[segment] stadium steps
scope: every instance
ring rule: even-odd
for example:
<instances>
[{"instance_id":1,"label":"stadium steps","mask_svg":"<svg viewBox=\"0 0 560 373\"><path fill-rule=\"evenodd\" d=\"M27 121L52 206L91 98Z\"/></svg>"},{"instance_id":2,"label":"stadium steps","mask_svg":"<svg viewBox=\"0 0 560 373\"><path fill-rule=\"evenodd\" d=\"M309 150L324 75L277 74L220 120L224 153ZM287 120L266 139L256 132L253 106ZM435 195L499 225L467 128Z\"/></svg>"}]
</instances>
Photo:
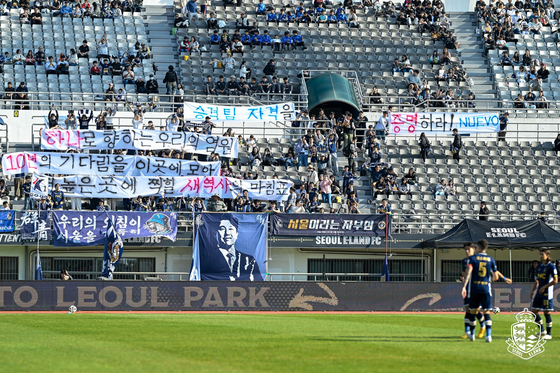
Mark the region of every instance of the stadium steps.
<instances>
[{"instance_id":1,"label":"stadium steps","mask_svg":"<svg viewBox=\"0 0 560 373\"><path fill-rule=\"evenodd\" d=\"M471 88L475 94L477 99L486 99L493 100L497 99L497 93L495 88L493 76L490 69L490 66L484 54L484 48L482 40L476 33L477 21L474 12L462 12L458 13L450 12L449 14L452 27L460 45L460 57L463 62L463 66L467 71L468 76L473 79L474 84Z\"/></svg>"},{"instance_id":2,"label":"stadium steps","mask_svg":"<svg viewBox=\"0 0 560 373\"><path fill-rule=\"evenodd\" d=\"M172 34L174 11L173 7L150 6L146 6L145 14L145 20L147 24L147 32L150 40L153 57L152 62L158 67L158 71L154 74L158 82L160 94L166 94L166 89L163 81L169 65L173 65L176 72L181 81L180 73L176 37Z\"/></svg>"}]
</instances>

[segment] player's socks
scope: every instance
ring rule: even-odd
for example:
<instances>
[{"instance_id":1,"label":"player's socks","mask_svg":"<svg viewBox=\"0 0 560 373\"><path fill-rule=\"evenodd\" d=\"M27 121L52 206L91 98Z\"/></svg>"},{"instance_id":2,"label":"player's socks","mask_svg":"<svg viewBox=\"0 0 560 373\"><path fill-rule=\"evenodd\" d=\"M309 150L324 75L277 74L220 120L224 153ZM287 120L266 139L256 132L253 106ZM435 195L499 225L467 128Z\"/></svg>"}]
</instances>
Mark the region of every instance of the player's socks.
<instances>
[{"instance_id":1,"label":"player's socks","mask_svg":"<svg viewBox=\"0 0 560 373\"><path fill-rule=\"evenodd\" d=\"M465 332L467 335L470 331L470 317L469 319L470 312L466 312L465 315L464 321L465 327Z\"/></svg>"},{"instance_id":2,"label":"player's socks","mask_svg":"<svg viewBox=\"0 0 560 373\"><path fill-rule=\"evenodd\" d=\"M468 338L472 341L474 341L474 333L476 325L476 321L475 314L469 313L468 317L469 321L469 329L468 334L470 338Z\"/></svg>"},{"instance_id":3,"label":"player's socks","mask_svg":"<svg viewBox=\"0 0 560 373\"><path fill-rule=\"evenodd\" d=\"M552 319L550 314L545 314L546 324L546 331L548 335L551 335L552 323Z\"/></svg>"},{"instance_id":4,"label":"player's socks","mask_svg":"<svg viewBox=\"0 0 560 373\"><path fill-rule=\"evenodd\" d=\"M541 332L544 332L544 329L542 319L540 315L541 314L537 314L535 320L536 323L540 325L540 328Z\"/></svg>"},{"instance_id":5,"label":"player's socks","mask_svg":"<svg viewBox=\"0 0 560 373\"><path fill-rule=\"evenodd\" d=\"M485 314L484 317L485 319L484 324L485 322L486 331L486 335L491 338L492 326L492 322L490 314Z\"/></svg>"}]
</instances>

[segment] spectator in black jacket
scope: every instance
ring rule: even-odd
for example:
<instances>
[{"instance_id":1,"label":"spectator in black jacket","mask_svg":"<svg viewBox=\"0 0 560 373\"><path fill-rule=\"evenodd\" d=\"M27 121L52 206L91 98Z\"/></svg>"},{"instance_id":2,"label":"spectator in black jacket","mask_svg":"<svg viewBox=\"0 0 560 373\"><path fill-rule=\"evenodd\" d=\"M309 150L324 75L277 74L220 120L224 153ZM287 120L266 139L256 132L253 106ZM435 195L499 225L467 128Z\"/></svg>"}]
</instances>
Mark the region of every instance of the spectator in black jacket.
<instances>
[{"instance_id":1,"label":"spectator in black jacket","mask_svg":"<svg viewBox=\"0 0 560 373\"><path fill-rule=\"evenodd\" d=\"M226 87L228 96L233 95L239 95L239 86L234 75L233 74L230 78L230 82L228 82Z\"/></svg>"},{"instance_id":2,"label":"spectator in black jacket","mask_svg":"<svg viewBox=\"0 0 560 373\"><path fill-rule=\"evenodd\" d=\"M154 77L154 75L150 75L149 79L146 83L146 89L148 94L152 93L153 94L159 94L159 90L157 89L159 88L157 80Z\"/></svg>"},{"instance_id":3,"label":"spectator in black jacket","mask_svg":"<svg viewBox=\"0 0 560 373\"><path fill-rule=\"evenodd\" d=\"M48 115L48 125L49 129L52 129L58 127L59 115L57 110L56 107L53 106L50 111Z\"/></svg>"},{"instance_id":4,"label":"spectator in black jacket","mask_svg":"<svg viewBox=\"0 0 560 373\"><path fill-rule=\"evenodd\" d=\"M556 153L557 155L560 151L560 135L559 133L557 137L554 141L554 150Z\"/></svg>"},{"instance_id":5,"label":"spectator in black jacket","mask_svg":"<svg viewBox=\"0 0 560 373\"><path fill-rule=\"evenodd\" d=\"M430 151L431 145L424 132L422 132L418 143L420 147L420 153L423 161L425 162L427 158Z\"/></svg>"},{"instance_id":6,"label":"spectator in black jacket","mask_svg":"<svg viewBox=\"0 0 560 373\"><path fill-rule=\"evenodd\" d=\"M479 220L482 221L488 221L489 217L489 210L486 204L486 202L482 201L480 205L479 214Z\"/></svg>"},{"instance_id":7,"label":"spectator in black jacket","mask_svg":"<svg viewBox=\"0 0 560 373\"><path fill-rule=\"evenodd\" d=\"M458 134L458 130L455 128L453 131L454 139L450 149L453 154L453 159L459 160L460 158L460 151L462 147L462 142L461 135Z\"/></svg>"},{"instance_id":8,"label":"spectator in black jacket","mask_svg":"<svg viewBox=\"0 0 560 373\"><path fill-rule=\"evenodd\" d=\"M176 92L178 79L176 72L174 70L174 66L170 65L169 64L168 71L164 78L163 83L165 83L167 88L167 95L172 95L174 96Z\"/></svg>"},{"instance_id":9,"label":"spectator in black jacket","mask_svg":"<svg viewBox=\"0 0 560 373\"><path fill-rule=\"evenodd\" d=\"M78 116L79 126L80 129L82 130L86 130L89 128L89 124L90 122L93 118L93 112L92 110L89 110L85 111L84 111L81 116ZM86 112L89 111L89 117L87 116Z\"/></svg>"},{"instance_id":10,"label":"spectator in black jacket","mask_svg":"<svg viewBox=\"0 0 560 373\"><path fill-rule=\"evenodd\" d=\"M212 80L211 76L207 76L207 80L205 84L204 85L204 91L206 95L218 95L218 92L217 92L215 83Z\"/></svg>"},{"instance_id":11,"label":"spectator in black jacket","mask_svg":"<svg viewBox=\"0 0 560 373\"><path fill-rule=\"evenodd\" d=\"M272 82L273 76L274 76L276 72L276 68L275 61L274 59L271 59L264 68L263 71L263 72L267 77L269 82Z\"/></svg>"}]
</instances>

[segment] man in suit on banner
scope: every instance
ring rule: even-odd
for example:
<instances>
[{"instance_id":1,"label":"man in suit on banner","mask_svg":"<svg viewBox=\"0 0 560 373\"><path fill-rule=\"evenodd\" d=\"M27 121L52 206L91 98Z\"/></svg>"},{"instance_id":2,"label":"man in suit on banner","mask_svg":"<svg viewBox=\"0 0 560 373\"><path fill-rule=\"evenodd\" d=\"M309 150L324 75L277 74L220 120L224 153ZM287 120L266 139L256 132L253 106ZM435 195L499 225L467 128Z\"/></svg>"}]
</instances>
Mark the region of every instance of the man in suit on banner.
<instances>
[{"instance_id":1,"label":"man in suit on banner","mask_svg":"<svg viewBox=\"0 0 560 373\"><path fill-rule=\"evenodd\" d=\"M213 226L209 226L199 230L198 234L211 234L215 231L215 241L211 239L209 240L199 237L199 245L204 245L204 242L212 241L216 242L215 246L206 248L200 247L200 274L202 280L219 281L219 280L242 281L263 281L257 260L251 255L239 251L240 247L235 247L239 237L239 223L237 218L233 214L227 213L220 216L217 227Z\"/></svg>"}]
</instances>

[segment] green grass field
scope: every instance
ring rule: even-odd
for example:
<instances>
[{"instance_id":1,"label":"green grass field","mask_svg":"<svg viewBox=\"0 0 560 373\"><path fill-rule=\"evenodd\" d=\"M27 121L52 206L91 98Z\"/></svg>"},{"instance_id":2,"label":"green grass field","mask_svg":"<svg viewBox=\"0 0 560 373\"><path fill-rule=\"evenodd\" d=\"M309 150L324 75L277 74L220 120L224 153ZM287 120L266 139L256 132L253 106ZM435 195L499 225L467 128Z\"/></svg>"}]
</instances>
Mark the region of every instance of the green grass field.
<instances>
[{"instance_id":1,"label":"green grass field","mask_svg":"<svg viewBox=\"0 0 560 373\"><path fill-rule=\"evenodd\" d=\"M480 339L473 342L460 339L463 327L463 315L325 314L81 314L62 314L0 314L0 372L63 372L67 373L88 372L241 372L510 372L533 371L550 372L557 368L560 361L560 340L547 341L544 353L526 361L508 353L505 341L510 335L510 326L515 320L513 315L494 315L494 342L489 344Z\"/></svg>"}]
</instances>

